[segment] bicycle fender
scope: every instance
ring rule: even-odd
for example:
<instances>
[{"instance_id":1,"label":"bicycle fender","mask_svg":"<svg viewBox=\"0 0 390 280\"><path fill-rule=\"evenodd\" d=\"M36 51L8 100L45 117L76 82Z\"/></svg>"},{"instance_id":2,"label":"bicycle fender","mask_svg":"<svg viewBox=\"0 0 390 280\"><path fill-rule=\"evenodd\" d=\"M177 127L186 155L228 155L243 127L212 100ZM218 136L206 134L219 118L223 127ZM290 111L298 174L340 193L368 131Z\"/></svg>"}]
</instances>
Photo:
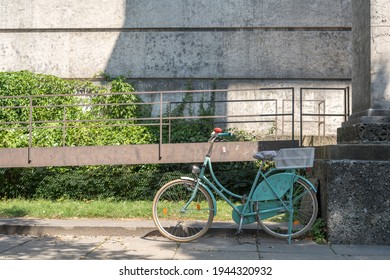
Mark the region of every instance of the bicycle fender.
<instances>
[{"instance_id":1,"label":"bicycle fender","mask_svg":"<svg viewBox=\"0 0 390 280\"><path fill-rule=\"evenodd\" d=\"M312 190L316 193L317 193L317 190L311 182L306 178L302 176L298 175L296 177L300 179L309 185Z\"/></svg>"},{"instance_id":2,"label":"bicycle fender","mask_svg":"<svg viewBox=\"0 0 390 280\"><path fill-rule=\"evenodd\" d=\"M297 174L291 173L280 173L269 176L265 179L259 184L254 192L253 197L253 201L259 201L276 200L283 196L290 188L294 182L298 179Z\"/></svg>"},{"instance_id":3,"label":"bicycle fender","mask_svg":"<svg viewBox=\"0 0 390 280\"><path fill-rule=\"evenodd\" d=\"M253 195L253 201L259 201L276 200L283 196L290 188L290 186L294 183L299 179L300 179L306 183L316 192L315 187L305 178L301 176L294 173L280 173L269 176L266 180L264 180L260 183L256 189Z\"/></svg>"},{"instance_id":4,"label":"bicycle fender","mask_svg":"<svg viewBox=\"0 0 390 280\"><path fill-rule=\"evenodd\" d=\"M212 199L213 203L214 211L214 216L216 216L217 212L217 208L215 196L213 194L207 186L201 182L198 182L208 193ZM189 181L194 184L198 183L193 178L189 177L181 177L182 180Z\"/></svg>"}]
</instances>

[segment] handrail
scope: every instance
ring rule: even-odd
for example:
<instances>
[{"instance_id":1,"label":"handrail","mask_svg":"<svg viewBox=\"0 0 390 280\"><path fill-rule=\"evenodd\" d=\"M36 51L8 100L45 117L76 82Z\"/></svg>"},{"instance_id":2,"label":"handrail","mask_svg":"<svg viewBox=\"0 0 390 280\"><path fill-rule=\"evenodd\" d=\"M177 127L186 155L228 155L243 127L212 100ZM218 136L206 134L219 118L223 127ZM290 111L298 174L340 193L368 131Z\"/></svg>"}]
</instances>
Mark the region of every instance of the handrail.
<instances>
[{"instance_id":1,"label":"handrail","mask_svg":"<svg viewBox=\"0 0 390 280\"><path fill-rule=\"evenodd\" d=\"M291 132L290 139L295 140L295 120L296 116L294 87L271 88L220 89L195 90L148 91L142 92L98 93L51 94L14 96L0 96L0 106L0 110L15 110L24 111L25 118L17 121L11 121L4 117L0 122L0 131L21 129L26 131L28 139L26 144L30 150L33 146L33 132L37 129L61 129L63 134L62 146L67 146L66 137L67 129L74 128L80 128L83 124L87 127L92 124L96 127L159 126L159 144L163 144L163 129L168 128L168 143L170 143L171 130L173 126L172 121L179 121L178 124L182 124L189 120L212 120L219 124L230 124L239 123L243 124L270 123L275 123L275 139L280 131L277 126L281 125L282 137ZM313 88L301 87L299 99L300 109L300 139L302 144L303 131L302 126L304 116L318 117L341 116L347 119L349 112L349 88ZM303 112L303 94L304 90L340 90L344 92L344 112L339 114L319 113L311 113ZM84 108L88 110L97 107L131 106L129 105L152 106L153 115L146 117L120 118L113 118L101 116L95 116L90 119L79 119L69 118L68 113L69 108ZM178 116L171 115L174 106L183 103L198 106L204 102L207 102L202 99L187 101L179 100L177 95L192 94L194 99L200 94L206 94L225 94L230 96L224 96L214 101L218 109L214 115L202 116L198 114ZM117 95L136 95L147 101L143 102L104 102L93 103L90 98L102 96L114 96ZM52 119L34 119L39 110L58 110L56 118ZM231 106L239 107L239 103L252 106L250 110L240 108L229 111ZM266 92L270 92L274 95L280 96L280 90L283 97L267 97ZM46 105L41 104L40 99L47 99L52 100ZM291 131L285 130L285 122L291 124ZM253 97L242 96L242 92L250 92ZM291 104L289 110L285 110L284 106L285 102ZM10 104L1 100L15 100L15 104ZM65 99L70 97L77 97L71 102ZM64 102L64 104L57 103Z\"/></svg>"}]
</instances>

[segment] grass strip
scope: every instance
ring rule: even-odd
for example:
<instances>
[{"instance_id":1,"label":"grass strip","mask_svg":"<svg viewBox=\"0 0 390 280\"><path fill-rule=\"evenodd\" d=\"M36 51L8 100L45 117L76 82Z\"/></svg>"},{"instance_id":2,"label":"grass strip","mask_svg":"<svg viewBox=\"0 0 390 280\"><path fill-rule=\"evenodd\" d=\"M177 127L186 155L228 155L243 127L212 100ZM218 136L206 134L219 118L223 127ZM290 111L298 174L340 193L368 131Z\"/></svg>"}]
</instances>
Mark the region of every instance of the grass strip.
<instances>
[{"instance_id":1,"label":"grass strip","mask_svg":"<svg viewBox=\"0 0 390 280\"><path fill-rule=\"evenodd\" d=\"M9 199L0 201L0 217L5 218L29 218L52 219L92 218L117 219L152 219L152 201L125 201L103 200L82 201L68 200L59 200L55 201L45 200L40 200ZM229 205L223 202L217 202L217 215L214 220L225 221L231 221L231 214L232 210Z\"/></svg>"}]
</instances>

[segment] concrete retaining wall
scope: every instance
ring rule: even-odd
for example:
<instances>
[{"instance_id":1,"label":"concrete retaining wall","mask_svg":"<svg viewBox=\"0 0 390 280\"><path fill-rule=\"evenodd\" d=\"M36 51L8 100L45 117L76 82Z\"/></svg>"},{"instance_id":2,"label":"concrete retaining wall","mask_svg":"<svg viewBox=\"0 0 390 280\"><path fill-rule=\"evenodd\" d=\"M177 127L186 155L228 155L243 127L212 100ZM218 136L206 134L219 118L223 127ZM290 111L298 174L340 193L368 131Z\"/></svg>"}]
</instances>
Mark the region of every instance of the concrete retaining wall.
<instances>
[{"instance_id":1,"label":"concrete retaining wall","mask_svg":"<svg viewBox=\"0 0 390 280\"><path fill-rule=\"evenodd\" d=\"M39 0L25 1L3 0L0 9L2 16L0 23L0 71L10 71L26 69L68 78L90 78L103 71L111 75L122 75L142 79L172 78L189 79L211 78L230 79L349 79L351 75L350 63L351 41L351 0L337 1L304 0L298 1L237 0L196 1L178 0L117 0L103 1L99 0L81 1Z\"/></svg>"},{"instance_id":2,"label":"concrete retaining wall","mask_svg":"<svg viewBox=\"0 0 390 280\"><path fill-rule=\"evenodd\" d=\"M125 76L136 85L138 91L185 89L188 79L192 81L195 89L210 89L214 79L218 79L217 87L225 89L272 87L295 87L297 91L299 86L325 87L345 87L350 84L351 72L351 0L332 0L328 1L314 0L287 1L253 0L197 0L109 0L70 1L50 0L3 0L0 9L0 71L11 71L26 70L68 78L84 79L99 78L99 74L105 73L111 76ZM340 120L327 123L327 132L333 135L340 124ZM258 126L247 128L259 131L272 129L272 125ZM229 115L238 109L226 110ZM318 134L315 126L311 134ZM286 133L290 134L291 128L286 127ZM329 96L322 99L334 99Z\"/></svg>"}]
</instances>

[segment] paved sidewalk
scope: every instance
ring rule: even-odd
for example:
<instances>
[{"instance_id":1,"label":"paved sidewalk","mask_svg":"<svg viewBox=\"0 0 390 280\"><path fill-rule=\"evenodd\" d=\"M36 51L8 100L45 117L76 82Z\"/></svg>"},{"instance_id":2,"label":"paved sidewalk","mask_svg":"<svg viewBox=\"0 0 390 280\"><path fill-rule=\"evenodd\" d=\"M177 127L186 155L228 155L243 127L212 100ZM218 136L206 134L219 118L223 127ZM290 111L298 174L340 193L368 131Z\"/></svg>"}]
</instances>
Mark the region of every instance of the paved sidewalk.
<instances>
[{"instance_id":1,"label":"paved sidewalk","mask_svg":"<svg viewBox=\"0 0 390 280\"><path fill-rule=\"evenodd\" d=\"M229 223L215 223L207 235L195 241L188 243L176 243L161 237L158 233L152 221L126 220L121 221L105 220L45 220L23 219L0 219L0 260L34 259L39 260L101 260L105 259L116 260L390 260L390 246L348 245L337 245L317 244L310 240L294 240L290 245L284 240L275 239L264 234L255 227L247 227L244 231L244 235L238 239L235 235L236 225Z\"/></svg>"}]
</instances>

